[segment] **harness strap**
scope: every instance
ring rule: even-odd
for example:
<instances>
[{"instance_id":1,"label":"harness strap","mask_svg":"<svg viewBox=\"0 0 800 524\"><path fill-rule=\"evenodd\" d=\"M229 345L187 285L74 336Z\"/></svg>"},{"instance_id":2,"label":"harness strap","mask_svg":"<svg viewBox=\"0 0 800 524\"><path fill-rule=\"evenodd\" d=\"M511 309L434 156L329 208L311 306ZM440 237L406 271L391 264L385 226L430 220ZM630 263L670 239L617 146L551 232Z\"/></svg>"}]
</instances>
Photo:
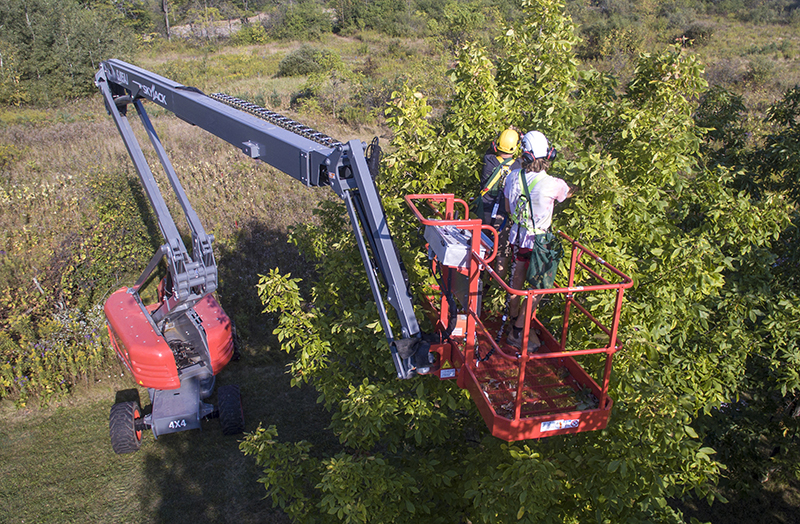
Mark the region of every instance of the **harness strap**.
<instances>
[{"instance_id":1,"label":"harness strap","mask_svg":"<svg viewBox=\"0 0 800 524\"><path fill-rule=\"evenodd\" d=\"M520 170L520 182L522 186L524 195L527 199L530 212L530 220L533 226L533 234L542 234L546 233L546 230L536 228L532 204L532 200L530 194L530 190L534 188L543 178L545 174L544 172L540 172L531 182L530 188L528 185L526 179L522 170ZM518 219L515 221L519 224L521 217L514 217Z\"/></svg>"},{"instance_id":2,"label":"harness strap","mask_svg":"<svg viewBox=\"0 0 800 524\"><path fill-rule=\"evenodd\" d=\"M494 169L492 175L487 183L486 187L480 191L481 197L494 188L498 183L503 176L503 175L507 173L510 168L510 164L515 160L512 158L504 159L502 163Z\"/></svg>"}]
</instances>

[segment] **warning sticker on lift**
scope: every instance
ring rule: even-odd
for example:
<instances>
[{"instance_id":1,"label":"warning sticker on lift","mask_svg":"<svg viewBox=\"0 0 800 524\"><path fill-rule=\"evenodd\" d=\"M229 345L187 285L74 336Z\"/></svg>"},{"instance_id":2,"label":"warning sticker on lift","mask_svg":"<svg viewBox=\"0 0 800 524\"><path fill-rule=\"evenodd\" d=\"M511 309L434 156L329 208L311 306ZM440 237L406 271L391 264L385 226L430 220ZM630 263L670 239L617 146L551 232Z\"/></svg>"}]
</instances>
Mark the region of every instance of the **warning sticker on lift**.
<instances>
[{"instance_id":1,"label":"warning sticker on lift","mask_svg":"<svg viewBox=\"0 0 800 524\"><path fill-rule=\"evenodd\" d=\"M556 420L544 422L541 423L540 430L542 432L553 431L565 429L576 428L579 426L579 419L563 419L561 420Z\"/></svg>"},{"instance_id":2,"label":"warning sticker on lift","mask_svg":"<svg viewBox=\"0 0 800 524\"><path fill-rule=\"evenodd\" d=\"M456 369L452 368L449 361L445 361L440 372L440 379L445 379L454 378L456 375Z\"/></svg>"}]
</instances>

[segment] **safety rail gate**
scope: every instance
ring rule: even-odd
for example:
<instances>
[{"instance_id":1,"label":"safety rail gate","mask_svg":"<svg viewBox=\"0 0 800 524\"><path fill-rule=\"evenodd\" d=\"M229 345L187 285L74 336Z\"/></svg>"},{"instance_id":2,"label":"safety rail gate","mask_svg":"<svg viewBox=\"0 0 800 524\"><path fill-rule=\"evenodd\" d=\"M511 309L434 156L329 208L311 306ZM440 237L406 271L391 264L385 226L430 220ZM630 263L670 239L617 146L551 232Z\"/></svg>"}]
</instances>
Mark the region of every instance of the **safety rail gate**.
<instances>
[{"instance_id":1,"label":"safety rail gate","mask_svg":"<svg viewBox=\"0 0 800 524\"><path fill-rule=\"evenodd\" d=\"M608 392L614 352L620 349L617 338L624 291L633 285L632 279L559 230L558 235L571 246L567 286L548 289L513 290L495 273L490 264L497 254L498 231L478 220L458 219L458 205L462 216L469 216L467 203L451 194L416 194L406 196L406 202L425 229L433 273L441 272L440 284L432 287L429 305L440 332L449 334L445 341L430 348L439 354L439 364L434 373L441 379L456 379L459 387L468 390L493 435L507 441L513 441L602 429L606 427L613 402ZM490 281L508 293L525 298L525 323L521 348L527 348L530 330L535 329L542 344L535 352L513 348L501 337L503 321L500 312L481 312L482 272L488 273ZM563 308L560 312L560 335L557 339L535 315L531 298L537 295L546 295L563 300ZM602 292L604 300L594 300L594 309L604 309L604 317L611 317L602 323L579 296ZM575 338L578 349L568 350L572 326L581 331ZM425 218L417 203L426 201L429 218ZM566 261L566 249L561 264Z\"/></svg>"}]
</instances>

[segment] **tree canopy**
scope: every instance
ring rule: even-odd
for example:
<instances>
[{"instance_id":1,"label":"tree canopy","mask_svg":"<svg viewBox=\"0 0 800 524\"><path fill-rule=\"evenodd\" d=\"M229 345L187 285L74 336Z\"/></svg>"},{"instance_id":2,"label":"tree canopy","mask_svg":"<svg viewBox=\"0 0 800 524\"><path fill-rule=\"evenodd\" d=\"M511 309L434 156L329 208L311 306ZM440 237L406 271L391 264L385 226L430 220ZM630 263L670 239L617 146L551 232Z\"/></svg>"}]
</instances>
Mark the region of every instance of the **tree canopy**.
<instances>
[{"instance_id":1,"label":"tree canopy","mask_svg":"<svg viewBox=\"0 0 800 524\"><path fill-rule=\"evenodd\" d=\"M666 502L691 492L712 501L726 466L702 437L723 444L725 411L748 395L768 400L780 421L768 438L792 439L798 433L796 420L784 412L799 390L795 289L782 285L796 266L787 266L785 235L790 234L794 205L791 155L796 155L796 90L769 113L776 129L766 145L772 153L757 170L753 162L733 163L712 156L721 129L701 126L707 88L698 59L677 46L639 56L632 79L624 85L577 62L575 29L559 0L522 0L524 20L504 27L496 56L479 44L465 44L451 75L455 94L443 119L433 119L425 95L409 86L395 93L386 113L395 134L378 182L397 242L414 281L424 283L423 254L402 198L405 194L449 192L467 198L476 192L480 156L489 140L507 126L541 130L563 154L551 171L579 187L578 195L556 211L557 227L581 240L636 280L624 306L620 337L625 347L616 357L610 394L616 403L606 430L508 444L490 436L464 390L430 377L396 381L373 305L363 301L368 286L341 205L326 203L320 213L321 225L296 229L292 239L319 260L320 279L309 298L300 297L295 279L275 272L263 277L259 289L267 310L279 314L278 336L294 358L290 370L296 383L311 382L332 414L331 427L343 446L336 455L316 455L309 442L280 442L278 427L260 428L242 443L242 450L258 459L267 493L297 522L396 522L454 522L465 517L472 522L681 522L683 517Z\"/></svg>"},{"instance_id":2,"label":"tree canopy","mask_svg":"<svg viewBox=\"0 0 800 524\"><path fill-rule=\"evenodd\" d=\"M22 3L15 0L2 0L0 6L0 103L18 105L24 102L45 103L94 93L93 77L101 61L109 56L126 57L133 45L133 37L123 26L121 16L109 6L98 5L95 9L87 9L72 0L36 0Z\"/></svg>"}]
</instances>

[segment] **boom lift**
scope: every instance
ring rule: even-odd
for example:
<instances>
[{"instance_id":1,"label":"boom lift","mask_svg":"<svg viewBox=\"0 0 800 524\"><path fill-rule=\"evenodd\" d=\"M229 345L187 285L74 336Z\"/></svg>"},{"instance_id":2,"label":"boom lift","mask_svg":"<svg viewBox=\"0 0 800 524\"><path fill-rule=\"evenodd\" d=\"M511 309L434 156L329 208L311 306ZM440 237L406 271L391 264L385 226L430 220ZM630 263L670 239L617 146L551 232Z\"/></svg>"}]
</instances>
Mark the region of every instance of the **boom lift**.
<instances>
[{"instance_id":1,"label":"boom lift","mask_svg":"<svg viewBox=\"0 0 800 524\"><path fill-rule=\"evenodd\" d=\"M139 384L149 389L153 412L144 416L137 402L119 403L112 408L110 423L112 443L118 454L137 450L144 430L152 429L155 436L199 427L201 418L219 416L226 433L242 431L243 419L237 387L220 387L217 409L202 401L212 394L214 377L231 358L233 338L231 322L212 295L216 287L216 267L211 246L213 238L205 233L185 194L141 102L148 100L239 148L251 158L261 160L311 187L329 185L345 203L398 378L405 379L424 374L456 380L459 387L467 388L493 435L509 441L599 429L606 426L612 403L607 394L613 353L618 350L617 335L623 291L633 284L629 278L577 242L561 234L573 247L567 287L550 290L513 290L489 266L496 253L497 231L478 220L469 220L467 204L451 195L409 195L405 199L425 230L433 272L442 276L430 292L428 304L437 335L423 337L415 316L410 293L374 181L380 160L376 139L368 149L358 140L343 143L269 110L224 94L205 94L119 60L104 61L94 79L124 141L154 209L165 241L134 286L114 292L104 306L112 342L118 355ZM545 345L536 352L516 351L501 340L502 324L495 312L481 310L481 273L486 271L506 292L529 297L539 293L565 297L561 338L556 340L528 307L523 348L534 328ZM192 235L192 256L188 255L126 116L129 104L134 106L187 218ZM602 346L567 351L571 313L575 309L601 333ZM159 301L150 307L143 304L137 292L164 257L170 272L159 286ZM607 322L596 319L577 295L590 292L612 293L611 317ZM594 357L588 367L597 366L596 356L604 356L597 382L576 360ZM401 332L393 333L383 299L396 310ZM578 284L581 275L596 281L589 285Z\"/></svg>"},{"instance_id":2,"label":"boom lift","mask_svg":"<svg viewBox=\"0 0 800 524\"><path fill-rule=\"evenodd\" d=\"M109 421L113 447L119 454L138 450L143 429L151 429L155 436L200 427L200 419L220 415L225 433L241 432L243 425L238 389L220 388L218 410L202 401L212 394L214 377L230 360L233 348L232 323L212 295L218 279L212 248L213 237L206 234L186 195L142 104L146 99L239 148L251 158L261 160L309 186L330 185L346 204L398 377L405 379L430 370L429 344L422 339L403 272L373 179L377 166L377 156L373 156L375 167L372 173L360 141L342 143L281 115L223 94L209 96L117 59L103 62L94 80L120 133L153 208L166 243L158 250L135 285L113 293L104 306L108 327L116 353L140 385L149 388L153 411L145 416L136 402L115 404ZM134 106L188 221L192 236L192 255L188 254L126 116L129 104ZM170 273L161 284L158 303L148 308L141 301L138 291L164 257ZM389 322L378 274L384 278L387 302L396 310L402 328L397 340Z\"/></svg>"}]
</instances>

